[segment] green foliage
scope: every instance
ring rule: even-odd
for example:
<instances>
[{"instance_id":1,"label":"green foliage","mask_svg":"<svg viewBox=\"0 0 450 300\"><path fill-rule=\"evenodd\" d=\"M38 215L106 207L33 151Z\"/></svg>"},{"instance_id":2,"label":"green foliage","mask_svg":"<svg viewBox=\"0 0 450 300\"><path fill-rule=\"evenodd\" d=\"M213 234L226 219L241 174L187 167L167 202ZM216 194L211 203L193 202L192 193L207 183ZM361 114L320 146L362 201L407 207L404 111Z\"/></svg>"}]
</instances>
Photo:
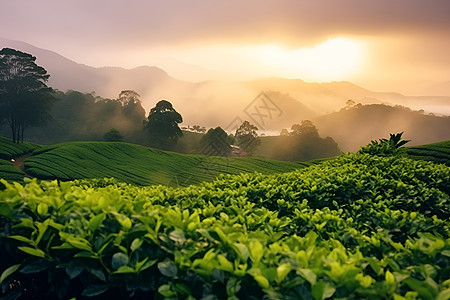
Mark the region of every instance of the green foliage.
<instances>
[{"instance_id":1,"label":"green foliage","mask_svg":"<svg viewBox=\"0 0 450 300\"><path fill-rule=\"evenodd\" d=\"M35 144L24 142L19 144L15 143L11 140L0 136L0 159L9 160L25 154L29 153L38 148L39 148L39 146Z\"/></svg>"},{"instance_id":2,"label":"green foliage","mask_svg":"<svg viewBox=\"0 0 450 300\"><path fill-rule=\"evenodd\" d=\"M70 182L47 182L27 181L26 185L3 183L7 188L0 192L0 223L2 227L0 238L0 274L1 296L29 298L33 295L64 299L95 296L107 298L133 298L304 299L348 298L353 299L407 298L444 299L448 296L450 267L449 205L450 170L447 166L405 158L383 157L360 154L348 154L294 172L274 175L248 174L221 176L213 182L182 188L155 186L142 188L111 180L82 180Z\"/></svg>"},{"instance_id":3,"label":"green foliage","mask_svg":"<svg viewBox=\"0 0 450 300\"><path fill-rule=\"evenodd\" d=\"M145 126L149 136L149 144L153 147L167 150L173 148L177 144L178 138L183 135L181 130L178 125L183 121L182 117L173 107L171 103L166 100L162 100L157 103L155 107L150 110L147 122Z\"/></svg>"},{"instance_id":4,"label":"green foliage","mask_svg":"<svg viewBox=\"0 0 450 300\"><path fill-rule=\"evenodd\" d=\"M106 133L105 133L104 137L103 137L105 141L112 142L119 142L123 140L123 136L122 135L117 129L113 128Z\"/></svg>"},{"instance_id":5,"label":"green foliage","mask_svg":"<svg viewBox=\"0 0 450 300\"><path fill-rule=\"evenodd\" d=\"M51 106L55 100L51 93L52 89L47 87L46 83L49 77L46 70L35 63L36 57L23 52L8 48L3 48L0 52L0 121L5 119L11 131L13 142L23 142L24 132L27 127L32 126L40 126L50 119L49 113Z\"/></svg>"},{"instance_id":6,"label":"green foliage","mask_svg":"<svg viewBox=\"0 0 450 300\"><path fill-rule=\"evenodd\" d=\"M432 162L445 164L450 167L450 141L445 141L443 142L435 143L426 145L410 147L403 149L407 154L410 158L422 160L432 161Z\"/></svg>"},{"instance_id":7,"label":"green foliage","mask_svg":"<svg viewBox=\"0 0 450 300\"><path fill-rule=\"evenodd\" d=\"M32 176L42 179L74 180L75 179L112 177L125 182L141 185L161 184L166 185L179 185L184 186L199 182L212 180L220 174L238 174L242 172L255 172L270 173L291 171L308 165L303 163L280 162L257 158L238 158L210 157L202 155L186 155L154 149L126 143L88 142L73 142L41 147L33 153L33 155L24 162L25 171Z\"/></svg>"},{"instance_id":8,"label":"green foliage","mask_svg":"<svg viewBox=\"0 0 450 300\"><path fill-rule=\"evenodd\" d=\"M4 179L8 181L17 181L21 182L25 176L25 173L18 169L14 167L12 163L8 161L0 160L0 178ZM2 189L4 185L0 184L0 189Z\"/></svg>"},{"instance_id":9,"label":"green foliage","mask_svg":"<svg viewBox=\"0 0 450 300\"><path fill-rule=\"evenodd\" d=\"M27 130L27 140L37 143L44 144L51 144L72 141L103 141L104 134L112 128L119 130L121 134L126 137L126 141L138 143L145 143L142 127L143 122L146 118L144 109L140 101L131 94L126 93L120 95L118 99L108 99L89 93L83 93L70 90L64 93L60 91L55 91L54 95L57 100L52 107L50 112L52 119L44 126L31 128Z\"/></svg>"},{"instance_id":10,"label":"green foliage","mask_svg":"<svg viewBox=\"0 0 450 300\"><path fill-rule=\"evenodd\" d=\"M231 152L231 144L232 140L224 130L220 126L215 128L210 128L206 134L202 138L200 141L201 150L201 154L212 156L229 156Z\"/></svg>"},{"instance_id":11,"label":"green foliage","mask_svg":"<svg viewBox=\"0 0 450 300\"><path fill-rule=\"evenodd\" d=\"M378 140L378 141L372 139L371 143L363 147L361 147L358 153L366 153L371 155L386 156L394 156L399 154L399 149L404 145L410 141L408 140L402 140L402 136L403 132L395 134L390 134L390 139L388 140L384 138Z\"/></svg>"},{"instance_id":12,"label":"green foliage","mask_svg":"<svg viewBox=\"0 0 450 300\"><path fill-rule=\"evenodd\" d=\"M257 132L258 128L254 125L248 122L249 121L244 121L236 131L235 136L237 143L241 150L251 155L253 154L257 146L259 146L261 142L258 136Z\"/></svg>"},{"instance_id":13,"label":"green foliage","mask_svg":"<svg viewBox=\"0 0 450 300\"><path fill-rule=\"evenodd\" d=\"M314 124L309 120L304 120L299 124L292 125L290 134L287 130L281 132L277 140L271 157L275 159L290 161L306 161L336 156L340 154L339 148L336 142L331 137L321 138Z\"/></svg>"}]
</instances>

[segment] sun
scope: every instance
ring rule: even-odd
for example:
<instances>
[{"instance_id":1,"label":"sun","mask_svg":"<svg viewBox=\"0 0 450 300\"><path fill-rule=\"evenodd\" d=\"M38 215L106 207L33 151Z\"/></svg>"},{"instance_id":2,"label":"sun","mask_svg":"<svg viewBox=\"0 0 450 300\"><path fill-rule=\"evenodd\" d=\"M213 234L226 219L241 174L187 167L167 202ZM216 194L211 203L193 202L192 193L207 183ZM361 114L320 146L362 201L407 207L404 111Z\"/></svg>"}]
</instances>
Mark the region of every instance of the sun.
<instances>
[{"instance_id":1,"label":"sun","mask_svg":"<svg viewBox=\"0 0 450 300\"><path fill-rule=\"evenodd\" d=\"M253 50L260 63L265 65L270 72L282 77L293 78L299 78L314 81L332 81L345 80L360 71L364 58L364 47L362 43L352 39L339 37L328 40L314 47L308 48L289 49L276 45L270 45L258 46Z\"/></svg>"}]
</instances>

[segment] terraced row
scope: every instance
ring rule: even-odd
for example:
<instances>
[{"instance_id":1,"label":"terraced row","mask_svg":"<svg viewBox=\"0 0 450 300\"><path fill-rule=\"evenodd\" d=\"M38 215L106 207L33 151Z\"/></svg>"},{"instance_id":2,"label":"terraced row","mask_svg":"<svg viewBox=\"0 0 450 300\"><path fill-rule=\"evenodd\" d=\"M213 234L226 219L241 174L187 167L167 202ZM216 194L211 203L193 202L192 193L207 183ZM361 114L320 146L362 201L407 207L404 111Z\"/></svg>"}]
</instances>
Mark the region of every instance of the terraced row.
<instances>
[{"instance_id":1,"label":"terraced row","mask_svg":"<svg viewBox=\"0 0 450 300\"><path fill-rule=\"evenodd\" d=\"M125 143L74 142L41 147L33 152L33 156L25 161L24 166L27 174L42 179L50 179L71 180L83 178L95 178L112 177L125 182L141 185L147 185L158 184L172 186L187 186L191 184L214 179L220 174L235 174L251 172L258 172L267 174L292 171L309 165L305 163L283 162L275 161L259 158L240 158L212 157L196 155L186 155L158 150Z\"/></svg>"},{"instance_id":2,"label":"terraced row","mask_svg":"<svg viewBox=\"0 0 450 300\"><path fill-rule=\"evenodd\" d=\"M39 146L35 144L29 143L19 143L21 144L14 143L9 139L0 136L0 159L7 160L29 153L38 148Z\"/></svg>"},{"instance_id":3,"label":"terraced row","mask_svg":"<svg viewBox=\"0 0 450 300\"><path fill-rule=\"evenodd\" d=\"M423 160L432 161L432 162L445 164L450 167L450 141L445 141L443 142L436 143L425 145L405 148L406 152L410 158L418 160Z\"/></svg>"}]
</instances>

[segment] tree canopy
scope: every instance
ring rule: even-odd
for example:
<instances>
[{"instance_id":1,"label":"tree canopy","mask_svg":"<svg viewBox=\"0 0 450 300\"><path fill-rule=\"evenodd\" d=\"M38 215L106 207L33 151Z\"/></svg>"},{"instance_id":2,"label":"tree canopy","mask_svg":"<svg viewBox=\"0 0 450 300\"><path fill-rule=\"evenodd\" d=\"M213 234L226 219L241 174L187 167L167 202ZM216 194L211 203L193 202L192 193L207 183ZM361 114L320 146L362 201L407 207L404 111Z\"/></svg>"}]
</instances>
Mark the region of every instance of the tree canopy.
<instances>
[{"instance_id":1,"label":"tree canopy","mask_svg":"<svg viewBox=\"0 0 450 300\"><path fill-rule=\"evenodd\" d=\"M236 131L235 133L235 137L237 144L240 148L241 150L246 152L251 155L254 151L256 147L260 144L260 141L257 133L258 127L254 125L247 121L244 121Z\"/></svg>"},{"instance_id":2,"label":"tree canopy","mask_svg":"<svg viewBox=\"0 0 450 300\"><path fill-rule=\"evenodd\" d=\"M157 103L155 107L150 110L145 127L148 133L149 142L150 146L167 150L175 146L179 137L184 136L178 125L183 121L182 116L175 110L170 102L166 100L162 100Z\"/></svg>"},{"instance_id":3,"label":"tree canopy","mask_svg":"<svg viewBox=\"0 0 450 300\"><path fill-rule=\"evenodd\" d=\"M11 129L12 138L14 142L23 141L24 133L25 129L30 126L38 126L42 125L51 118L49 111L55 99L52 94L52 89L47 86L47 81L50 76L45 69L35 63L36 57L20 51L8 48L3 48L0 52L0 122L3 118Z\"/></svg>"},{"instance_id":4,"label":"tree canopy","mask_svg":"<svg viewBox=\"0 0 450 300\"><path fill-rule=\"evenodd\" d=\"M290 133L283 129L280 135L281 138L275 147L274 156L273 158L282 160L293 161L306 161L321 158L335 156L340 154L339 148L336 142L331 137L321 138L315 125L309 120L304 120L299 124L292 125Z\"/></svg>"},{"instance_id":5,"label":"tree canopy","mask_svg":"<svg viewBox=\"0 0 450 300\"><path fill-rule=\"evenodd\" d=\"M226 156L230 155L231 151L231 140L227 133L220 127L218 127L209 129L207 133L203 136L200 142L202 149L200 153L205 155L214 156Z\"/></svg>"}]
</instances>

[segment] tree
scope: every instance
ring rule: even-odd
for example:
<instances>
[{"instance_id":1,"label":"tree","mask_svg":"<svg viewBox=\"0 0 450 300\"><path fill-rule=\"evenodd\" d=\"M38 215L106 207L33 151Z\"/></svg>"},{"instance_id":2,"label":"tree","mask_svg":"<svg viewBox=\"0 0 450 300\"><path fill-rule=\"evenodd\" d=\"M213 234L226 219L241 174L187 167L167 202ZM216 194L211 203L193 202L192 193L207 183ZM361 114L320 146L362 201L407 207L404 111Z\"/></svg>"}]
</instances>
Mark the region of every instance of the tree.
<instances>
[{"instance_id":1,"label":"tree","mask_svg":"<svg viewBox=\"0 0 450 300\"><path fill-rule=\"evenodd\" d=\"M318 131L312 121L308 120L304 120L300 122L302 123L300 124L296 124L292 125L291 130L291 134L292 136L311 137L319 137Z\"/></svg>"},{"instance_id":2,"label":"tree","mask_svg":"<svg viewBox=\"0 0 450 300\"><path fill-rule=\"evenodd\" d=\"M150 144L153 147L164 149L168 150L175 146L179 137L184 136L178 124L182 122L182 116L175 110L170 102L166 100L162 100L157 103L155 107L150 110L148 118L144 128L147 130Z\"/></svg>"},{"instance_id":3,"label":"tree","mask_svg":"<svg viewBox=\"0 0 450 300\"><path fill-rule=\"evenodd\" d=\"M290 134L287 129L282 129L280 133L280 136L289 136Z\"/></svg>"},{"instance_id":4,"label":"tree","mask_svg":"<svg viewBox=\"0 0 450 300\"><path fill-rule=\"evenodd\" d=\"M231 152L231 140L227 133L220 127L218 127L209 129L207 133L203 136L200 142L202 149L201 154L213 156L228 156Z\"/></svg>"},{"instance_id":5,"label":"tree","mask_svg":"<svg viewBox=\"0 0 450 300\"><path fill-rule=\"evenodd\" d=\"M51 118L49 111L55 99L52 94L52 89L45 84L50 76L44 68L39 66L35 63L36 57L23 52L8 48L3 48L0 52L0 120L5 120L11 130L13 141L17 143L23 140L25 129L30 126L38 126L42 125Z\"/></svg>"},{"instance_id":6,"label":"tree","mask_svg":"<svg viewBox=\"0 0 450 300\"><path fill-rule=\"evenodd\" d=\"M108 131L108 132L104 134L104 140L110 142L119 142L123 140L123 136L122 135L117 129L113 128Z\"/></svg>"},{"instance_id":7,"label":"tree","mask_svg":"<svg viewBox=\"0 0 450 300\"><path fill-rule=\"evenodd\" d=\"M136 91L132 90L124 90L120 92L118 100L123 106L136 103L141 103L140 96Z\"/></svg>"},{"instance_id":8,"label":"tree","mask_svg":"<svg viewBox=\"0 0 450 300\"><path fill-rule=\"evenodd\" d=\"M252 124L247 121L244 121L236 131L235 136L236 141L241 150L246 152L251 155L259 144L261 143L260 139L258 137L257 130L258 130L257 126L256 126Z\"/></svg>"},{"instance_id":9,"label":"tree","mask_svg":"<svg viewBox=\"0 0 450 300\"><path fill-rule=\"evenodd\" d=\"M289 135L280 140L278 144L275 147L275 155L273 158L282 160L295 161L303 161L339 155L340 151L336 142L331 137L321 138L315 125L309 120L304 120L299 124L292 125Z\"/></svg>"}]
</instances>

